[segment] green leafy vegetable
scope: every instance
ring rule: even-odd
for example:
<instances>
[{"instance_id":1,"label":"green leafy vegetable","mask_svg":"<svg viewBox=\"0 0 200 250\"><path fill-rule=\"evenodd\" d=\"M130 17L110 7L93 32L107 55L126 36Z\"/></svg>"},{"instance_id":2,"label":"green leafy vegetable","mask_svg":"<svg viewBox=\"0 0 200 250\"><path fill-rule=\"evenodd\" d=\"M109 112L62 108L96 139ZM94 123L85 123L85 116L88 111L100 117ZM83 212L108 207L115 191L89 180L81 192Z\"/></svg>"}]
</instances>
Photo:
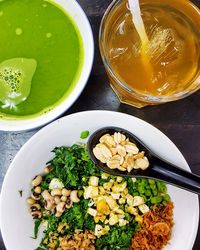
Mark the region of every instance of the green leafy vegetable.
<instances>
[{"instance_id":1,"label":"green leafy vegetable","mask_svg":"<svg viewBox=\"0 0 200 250\"><path fill-rule=\"evenodd\" d=\"M88 137L89 133L89 131L82 131L80 137L82 139L86 139Z\"/></svg>"},{"instance_id":2,"label":"green leafy vegetable","mask_svg":"<svg viewBox=\"0 0 200 250\"><path fill-rule=\"evenodd\" d=\"M76 145L76 144L71 147L62 147L56 148L52 151L55 153L55 158L50 161L51 165L53 169L50 173L45 176L41 185L43 190L48 188L50 182L53 178L57 178L62 181L66 188L76 188L81 189L88 184L89 176L95 175L100 177L100 171L93 163L90 159L87 150L85 146L81 145Z\"/></svg>"},{"instance_id":3,"label":"green leafy vegetable","mask_svg":"<svg viewBox=\"0 0 200 250\"><path fill-rule=\"evenodd\" d=\"M136 227L132 226L134 225L127 225L122 227L116 226L111 227L111 228L108 233L102 236L96 240L95 247L96 250L111 250L109 249L115 250L119 249L122 250L126 250L130 247L131 243L131 240L133 235L136 230Z\"/></svg>"},{"instance_id":4,"label":"green leafy vegetable","mask_svg":"<svg viewBox=\"0 0 200 250\"><path fill-rule=\"evenodd\" d=\"M62 217L62 222L66 222L67 223L69 227L69 231L74 232L76 228L77 229L83 229L85 220L86 215L87 217L88 200L86 200L82 199L79 203L74 203L73 207L66 211Z\"/></svg>"},{"instance_id":5,"label":"green leafy vegetable","mask_svg":"<svg viewBox=\"0 0 200 250\"><path fill-rule=\"evenodd\" d=\"M36 219L34 222L34 239L37 239L39 228L40 225L42 221L41 219Z\"/></svg>"}]
</instances>

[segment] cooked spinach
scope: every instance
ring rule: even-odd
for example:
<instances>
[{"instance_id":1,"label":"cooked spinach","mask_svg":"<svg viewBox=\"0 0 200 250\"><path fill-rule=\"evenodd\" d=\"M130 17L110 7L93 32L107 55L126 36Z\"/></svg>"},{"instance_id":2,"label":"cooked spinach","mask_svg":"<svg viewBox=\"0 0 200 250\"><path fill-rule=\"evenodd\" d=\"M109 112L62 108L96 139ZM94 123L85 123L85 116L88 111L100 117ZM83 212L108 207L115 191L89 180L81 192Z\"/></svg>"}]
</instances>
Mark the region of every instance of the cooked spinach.
<instances>
[{"instance_id":1,"label":"cooked spinach","mask_svg":"<svg viewBox=\"0 0 200 250\"><path fill-rule=\"evenodd\" d=\"M112 226L107 234L104 235L97 239L95 245L95 249L98 250L111 250L109 249L115 250L119 249L122 250L126 250L130 247L131 243L131 240L133 235L136 230L136 226L128 224L127 225L122 227L118 226Z\"/></svg>"},{"instance_id":2,"label":"cooked spinach","mask_svg":"<svg viewBox=\"0 0 200 250\"><path fill-rule=\"evenodd\" d=\"M88 183L89 176L93 175L100 176L100 171L93 163L90 159L88 154L87 149L84 145L79 145L75 144L71 147L57 147L52 151L55 153L55 157L49 162L53 168L51 172L45 176L41 186L43 189L47 189L50 182L54 177L62 181L66 188L73 188L80 189Z\"/></svg>"},{"instance_id":3,"label":"cooked spinach","mask_svg":"<svg viewBox=\"0 0 200 250\"><path fill-rule=\"evenodd\" d=\"M34 237L32 238L37 239L39 228L40 225L42 221L42 219L36 219L34 222Z\"/></svg>"},{"instance_id":4,"label":"cooked spinach","mask_svg":"<svg viewBox=\"0 0 200 250\"><path fill-rule=\"evenodd\" d=\"M68 226L68 231L70 232L74 232L76 228L77 229L84 229L85 219L87 218L88 200L83 199L78 203L74 203L72 208L69 209L63 214L62 218L62 222L66 222Z\"/></svg>"}]
</instances>

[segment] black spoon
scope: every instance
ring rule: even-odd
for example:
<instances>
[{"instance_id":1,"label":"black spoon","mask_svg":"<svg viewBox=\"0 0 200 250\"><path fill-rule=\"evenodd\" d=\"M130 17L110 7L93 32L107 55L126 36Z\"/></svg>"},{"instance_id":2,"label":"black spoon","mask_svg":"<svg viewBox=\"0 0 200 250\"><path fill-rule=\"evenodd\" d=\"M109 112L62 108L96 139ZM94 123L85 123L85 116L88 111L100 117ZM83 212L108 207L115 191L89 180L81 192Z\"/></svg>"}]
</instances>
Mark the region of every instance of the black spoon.
<instances>
[{"instance_id":1,"label":"black spoon","mask_svg":"<svg viewBox=\"0 0 200 250\"><path fill-rule=\"evenodd\" d=\"M178 167L162 159L158 156L153 153L143 142L130 132L124 129L116 127L107 127L100 129L95 132L89 137L88 144L89 155L97 167L101 170L109 174L117 176L124 176L135 177L148 178L165 181L166 182L181 188L195 193L200 194L200 176L193 174ZM133 169L130 173L126 171L121 171L117 169L111 169L105 164L100 161L94 156L93 152L93 148L99 143L99 139L105 134L109 134L111 135L115 133L115 132L119 132L125 135L132 142L136 144L140 151L144 151L145 155L148 159L150 164L146 170L137 169Z\"/></svg>"}]
</instances>

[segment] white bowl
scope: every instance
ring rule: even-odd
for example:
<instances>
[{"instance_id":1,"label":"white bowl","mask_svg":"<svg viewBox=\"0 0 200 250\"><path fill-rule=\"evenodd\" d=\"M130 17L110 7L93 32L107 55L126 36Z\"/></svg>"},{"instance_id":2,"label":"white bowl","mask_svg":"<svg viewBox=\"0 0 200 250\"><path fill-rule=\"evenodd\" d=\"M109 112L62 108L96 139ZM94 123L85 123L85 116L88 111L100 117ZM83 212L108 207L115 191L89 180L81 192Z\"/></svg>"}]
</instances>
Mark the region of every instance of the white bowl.
<instances>
[{"instance_id":1,"label":"white bowl","mask_svg":"<svg viewBox=\"0 0 200 250\"><path fill-rule=\"evenodd\" d=\"M31 138L20 150L13 161L6 175L2 188L0 207L0 225L4 242L6 246L7 250L34 250L39 245L40 239L34 240L30 237L33 236L34 223L28 210L26 199L30 195L31 181L37 174L42 173L45 165L53 156L52 149L57 146L70 145L74 143L87 141L80 139L80 132L87 129L91 133L100 128L107 126L115 126L124 128L135 134L139 138L157 154L168 161L173 163L180 167L189 171L187 163L177 147L160 131L151 125L139 119L132 116L116 112L104 111L88 111L69 115L54 122L42 129ZM168 184L168 191L174 203L174 225L170 244L166 246L165 250L191 250L196 236L198 226L199 214L198 196ZM23 195L21 198L18 191L23 189Z\"/></svg>"},{"instance_id":2,"label":"white bowl","mask_svg":"<svg viewBox=\"0 0 200 250\"><path fill-rule=\"evenodd\" d=\"M77 99L81 93L85 86L89 77L93 63L94 53L94 43L92 31L87 17L82 9L78 3L74 0L51 0L63 8L66 12L74 21L78 28L82 38L83 43L84 55L84 59L82 67L80 76L73 90L62 103L59 104L49 112L45 114L39 115L33 118L25 118L22 120L11 119L7 120L1 119L0 122L0 130L5 131L19 131L32 129L43 125L48 123L56 118L66 111Z\"/></svg>"}]
</instances>

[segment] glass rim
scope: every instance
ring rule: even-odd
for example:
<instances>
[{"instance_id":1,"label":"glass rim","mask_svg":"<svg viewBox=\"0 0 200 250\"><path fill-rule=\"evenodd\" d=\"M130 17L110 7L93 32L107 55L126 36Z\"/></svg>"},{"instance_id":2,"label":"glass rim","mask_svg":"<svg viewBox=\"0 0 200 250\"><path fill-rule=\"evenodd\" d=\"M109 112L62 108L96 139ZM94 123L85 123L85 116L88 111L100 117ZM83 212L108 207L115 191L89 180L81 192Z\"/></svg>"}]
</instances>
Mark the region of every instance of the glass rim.
<instances>
[{"instance_id":1,"label":"glass rim","mask_svg":"<svg viewBox=\"0 0 200 250\"><path fill-rule=\"evenodd\" d=\"M132 95L137 99L143 102L156 103L165 103L170 101L174 101L185 98L186 97L192 94L200 89L200 76L197 72L197 76L189 81L184 89L178 93L175 93L171 96L156 96L142 93L134 89L127 85L127 83L118 77L114 70L111 66L106 55L105 46L103 40L104 40L105 32L105 28L106 22L109 16L118 5L122 2L128 0L113 0L109 5L106 10L103 16L100 24L98 42L99 40L99 47L102 60L106 70L111 76L118 85L125 91ZM196 5L190 1L189 2L200 15L200 11ZM199 82L199 84L198 84L191 89L186 89L193 84L195 80Z\"/></svg>"}]
</instances>

